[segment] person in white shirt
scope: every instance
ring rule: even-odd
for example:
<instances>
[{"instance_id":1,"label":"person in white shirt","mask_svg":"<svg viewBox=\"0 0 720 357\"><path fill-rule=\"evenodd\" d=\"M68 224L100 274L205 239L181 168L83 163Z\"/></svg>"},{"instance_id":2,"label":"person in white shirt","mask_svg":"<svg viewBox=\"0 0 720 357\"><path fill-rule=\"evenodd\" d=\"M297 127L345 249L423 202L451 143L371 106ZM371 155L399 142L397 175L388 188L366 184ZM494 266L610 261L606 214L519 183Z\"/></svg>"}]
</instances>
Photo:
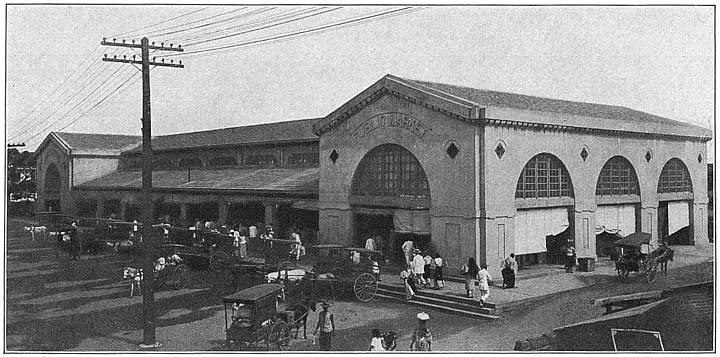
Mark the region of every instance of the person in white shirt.
<instances>
[{"instance_id":1,"label":"person in white shirt","mask_svg":"<svg viewBox=\"0 0 720 357\"><path fill-rule=\"evenodd\" d=\"M291 235L291 239L296 242L293 248L293 252L295 256L296 261L298 261L301 255L301 247L302 243L297 229L294 229Z\"/></svg>"},{"instance_id":2,"label":"person in white shirt","mask_svg":"<svg viewBox=\"0 0 720 357\"><path fill-rule=\"evenodd\" d=\"M413 242L409 240L403 243L401 247L404 253L407 267L411 266L413 255Z\"/></svg>"},{"instance_id":3,"label":"person in white shirt","mask_svg":"<svg viewBox=\"0 0 720 357\"><path fill-rule=\"evenodd\" d=\"M413 272L414 273L419 284L423 285L427 285L427 281L426 281L424 276L425 272L424 268L425 266L425 261L421 254L419 249L413 250L414 256L411 263Z\"/></svg>"},{"instance_id":4,"label":"person in white shirt","mask_svg":"<svg viewBox=\"0 0 720 357\"><path fill-rule=\"evenodd\" d=\"M368 237L365 242L365 249L372 250L376 250L376 245L374 240L372 237Z\"/></svg>"},{"instance_id":5,"label":"person in white shirt","mask_svg":"<svg viewBox=\"0 0 720 357\"><path fill-rule=\"evenodd\" d=\"M435 289L438 290L444 288L445 285L444 282L443 268L444 262L439 253L436 253L435 256L434 260L435 264L435 277L434 275Z\"/></svg>"},{"instance_id":6,"label":"person in white shirt","mask_svg":"<svg viewBox=\"0 0 720 357\"><path fill-rule=\"evenodd\" d=\"M489 281L493 280L487 269L487 263L482 263L480 267L481 268L478 273L478 288L480 292L480 300L481 306L484 305L489 297Z\"/></svg>"},{"instance_id":7,"label":"person in white shirt","mask_svg":"<svg viewBox=\"0 0 720 357\"><path fill-rule=\"evenodd\" d=\"M383 346L382 339L380 333L378 329L372 329L372 338L370 346L369 351L382 352L386 351L384 347Z\"/></svg>"},{"instance_id":8,"label":"person in white shirt","mask_svg":"<svg viewBox=\"0 0 720 357\"><path fill-rule=\"evenodd\" d=\"M249 228L249 236L252 240L253 239L257 237L257 226L255 225L251 225Z\"/></svg>"},{"instance_id":9,"label":"person in white shirt","mask_svg":"<svg viewBox=\"0 0 720 357\"><path fill-rule=\"evenodd\" d=\"M247 256L247 229L244 227L239 227L238 248L239 246L239 257L242 258L246 258Z\"/></svg>"}]
</instances>

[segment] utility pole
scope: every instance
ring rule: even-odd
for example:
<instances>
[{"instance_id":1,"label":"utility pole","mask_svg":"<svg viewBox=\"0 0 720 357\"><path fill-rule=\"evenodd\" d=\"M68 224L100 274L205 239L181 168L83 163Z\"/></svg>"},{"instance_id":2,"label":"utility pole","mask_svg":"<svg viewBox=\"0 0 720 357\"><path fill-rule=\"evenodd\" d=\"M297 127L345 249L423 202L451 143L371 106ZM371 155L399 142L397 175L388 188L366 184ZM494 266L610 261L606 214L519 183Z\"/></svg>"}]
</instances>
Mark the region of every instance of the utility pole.
<instances>
[{"instance_id":1,"label":"utility pole","mask_svg":"<svg viewBox=\"0 0 720 357\"><path fill-rule=\"evenodd\" d=\"M143 343L140 348L152 348L161 346L156 340L155 331L155 317L153 279L154 241L151 234L153 219L152 174L151 118L150 83L150 66L184 68L181 61L177 64L172 61L166 64L164 58L160 62L150 61L149 50L169 51L182 52L181 46L173 47L173 43L167 48L162 42L160 46L150 45L147 37L143 37L140 44L135 44L135 40L128 44L124 39L121 44L114 39L109 43L105 37L101 43L102 45L135 48L141 48L141 61L135 60L135 54L129 60L125 55L121 60L116 56L109 58L105 55L102 61L135 64L141 64L143 90L142 103L143 110L142 125L142 155L143 159L142 172L142 189L143 211L142 232L143 269L145 277L142 284L143 298Z\"/></svg>"}]
</instances>

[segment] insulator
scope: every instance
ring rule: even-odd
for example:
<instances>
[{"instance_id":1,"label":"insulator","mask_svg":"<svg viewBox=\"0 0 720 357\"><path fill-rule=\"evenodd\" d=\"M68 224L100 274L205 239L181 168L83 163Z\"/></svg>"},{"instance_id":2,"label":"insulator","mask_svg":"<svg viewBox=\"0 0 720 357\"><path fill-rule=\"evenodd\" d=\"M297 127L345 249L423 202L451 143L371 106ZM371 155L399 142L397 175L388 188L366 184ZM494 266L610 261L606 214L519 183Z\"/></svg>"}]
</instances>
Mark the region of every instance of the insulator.
<instances>
[{"instance_id":1,"label":"insulator","mask_svg":"<svg viewBox=\"0 0 720 357\"><path fill-rule=\"evenodd\" d=\"M173 43L170 43L170 48L174 47L173 46Z\"/></svg>"},{"instance_id":2,"label":"insulator","mask_svg":"<svg viewBox=\"0 0 720 357\"><path fill-rule=\"evenodd\" d=\"M136 57L136 55L133 55L132 58L134 61Z\"/></svg>"},{"instance_id":3,"label":"insulator","mask_svg":"<svg viewBox=\"0 0 720 357\"><path fill-rule=\"evenodd\" d=\"M116 41L116 38L113 38L113 43L117 42Z\"/></svg>"},{"instance_id":4,"label":"insulator","mask_svg":"<svg viewBox=\"0 0 720 357\"><path fill-rule=\"evenodd\" d=\"M153 57L153 62L157 61L156 60L156 57Z\"/></svg>"},{"instance_id":5,"label":"insulator","mask_svg":"<svg viewBox=\"0 0 720 357\"><path fill-rule=\"evenodd\" d=\"M162 60L161 58L161 62L164 63L164 59L165 61L164 57Z\"/></svg>"},{"instance_id":6,"label":"insulator","mask_svg":"<svg viewBox=\"0 0 720 357\"><path fill-rule=\"evenodd\" d=\"M124 56L123 54L123 59L126 60L127 59L125 54Z\"/></svg>"},{"instance_id":7,"label":"insulator","mask_svg":"<svg viewBox=\"0 0 720 357\"><path fill-rule=\"evenodd\" d=\"M104 58L107 58L108 56L108 55L106 52L104 55Z\"/></svg>"},{"instance_id":8,"label":"insulator","mask_svg":"<svg viewBox=\"0 0 720 357\"><path fill-rule=\"evenodd\" d=\"M107 38L105 37L103 37L103 42L106 42Z\"/></svg>"},{"instance_id":9,"label":"insulator","mask_svg":"<svg viewBox=\"0 0 720 357\"><path fill-rule=\"evenodd\" d=\"M135 44L135 39L132 39L132 44Z\"/></svg>"},{"instance_id":10,"label":"insulator","mask_svg":"<svg viewBox=\"0 0 720 357\"><path fill-rule=\"evenodd\" d=\"M126 42L126 40L124 39L122 41L124 45Z\"/></svg>"},{"instance_id":11,"label":"insulator","mask_svg":"<svg viewBox=\"0 0 720 357\"><path fill-rule=\"evenodd\" d=\"M172 58L170 61L171 65L174 61Z\"/></svg>"},{"instance_id":12,"label":"insulator","mask_svg":"<svg viewBox=\"0 0 720 357\"><path fill-rule=\"evenodd\" d=\"M180 45L178 45L178 49L181 49L183 47Z\"/></svg>"},{"instance_id":13,"label":"insulator","mask_svg":"<svg viewBox=\"0 0 720 357\"><path fill-rule=\"evenodd\" d=\"M164 42L161 42L161 47L164 47Z\"/></svg>"},{"instance_id":14,"label":"insulator","mask_svg":"<svg viewBox=\"0 0 720 357\"><path fill-rule=\"evenodd\" d=\"M117 55L114 55L113 58L116 59L117 59Z\"/></svg>"},{"instance_id":15,"label":"insulator","mask_svg":"<svg viewBox=\"0 0 720 357\"><path fill-rule=\"evenodd\" d=\"M152 45L153 46L155 46L155 42L153 40Z\"/></svg>"},{"instance_id":16,"label":"insulator","mask_svg":"<svg viewBox=\"0 0 720 357\"><path fill-rule=\"evenodd\" d=\"M179 64L182 65L182 60L179 60Z\"/></svg>"}]
</instances>

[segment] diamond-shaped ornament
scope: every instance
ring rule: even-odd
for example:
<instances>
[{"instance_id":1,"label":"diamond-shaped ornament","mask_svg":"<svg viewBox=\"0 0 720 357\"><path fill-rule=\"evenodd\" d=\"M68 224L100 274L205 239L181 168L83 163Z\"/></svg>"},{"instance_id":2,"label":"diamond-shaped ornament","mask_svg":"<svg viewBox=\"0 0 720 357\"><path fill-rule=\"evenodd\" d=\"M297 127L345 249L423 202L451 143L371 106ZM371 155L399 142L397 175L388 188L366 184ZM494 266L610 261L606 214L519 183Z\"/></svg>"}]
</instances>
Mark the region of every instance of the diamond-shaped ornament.
<instances>
[{"instance_id":1,"label":"diamond-shaped ornament","mask_svg":"<svg viewBox=\"0 0 720 357\"><path fill-rule=\"evenodd\" d=\"M499 159L503 159L502 158L506 150L502 144L503 143L498 143L498 144L495 149L495 152Z\"/></svg>"},{"instance_id":2,"label":"diamond-shaped ornament","mask_svg":"<svg viewBox=\"0 0 720 357\"><path fill-rule=\"evenodd\" d=\"M703 157L702 159L702 154L699 154L697 159L698 161L698 163L702 163Z\"/></svg>"},{"instance_id":3,"label":"diamond-shaped ornament","mask_svg":"<svg viewBox=\"0 0 720 357\"><path fill-rule=\"evenodd\" d=\"M447 147L446 151L447 155L452 159L453 159L457 156L459 152L459 148L453 143L452 143Z\"/></svg>"},{"instance_id":4,"label":"diamond-shaped ornament","mask_svg":"<svg viewBox=\"0 0 720 357\"><path fill-rule=\"evenodd\" d=\"M336 162L339 157L339 156L338 152L334 149L333 149L330 155L330 160L334 163Z\"/></svg>"},{"instance_id":5,"label":"diamond-shaped ornament","mask_svg":"<svg viewBox=\"0 0 720 357\"><path fill-rule=\"evenodd\" d=\"M583 161L587 161L586 160L589 155L588 150L587 152L586 148L583 148L580 154L581 157Z\"/></svg>"},{"instance_id":6,"label":"diamond-shaped ornament","mask_svg":"<svg viewBox=\"0 0 720 357\"><path fill-rule=\"evenodd\" d=\"M652 153L651 155L650 151L647 151L645 157L646 161L649 163L652 158Z\"/></svg>"}]
</instances>

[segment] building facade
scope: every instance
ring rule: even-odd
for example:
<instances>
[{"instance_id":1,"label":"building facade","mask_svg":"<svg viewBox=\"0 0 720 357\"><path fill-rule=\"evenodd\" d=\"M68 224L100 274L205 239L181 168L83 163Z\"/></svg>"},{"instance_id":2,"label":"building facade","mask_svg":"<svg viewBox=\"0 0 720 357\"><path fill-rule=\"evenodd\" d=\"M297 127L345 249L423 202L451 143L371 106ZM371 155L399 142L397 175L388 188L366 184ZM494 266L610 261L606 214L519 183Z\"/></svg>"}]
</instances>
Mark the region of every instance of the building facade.
<instances>
[{"instance_id":1,"label":"building facade","mask_svg":"<svg viewBox=\"0 0 720 357\"><path fill-rule=\"evenodd\" d=\"M230 224L250 220L290 227L300 222L311 222L319 242L361 246L367 237L378 237L389 257L399 254L401 242L412 239L419 248L442 254L450 263L451 272L470 257L487 264L497 273L500 260L514 252L523 264L554 263L563 244L573 243L580 258L597 258L596 234L604 231L623 236L638 231L651 233L655 242L687 226L694 245L708 242L708 211L706 145L712 134L710 130L622 107L550 99L402 79L387 75L324 118L153 137L155 215L170 215L183 224L199 219L211 219ZM118 170L98 178L68 186L71 197L95 202L97 215L115 211L125 219L139 217L140 174L139 147L120 153ZM48 145L40 155L62 167L57 155ZM51 202L56 191L45 189L46 202ZM53 180L45 172L38 177Z\"/></svg>"}]
</instances>

